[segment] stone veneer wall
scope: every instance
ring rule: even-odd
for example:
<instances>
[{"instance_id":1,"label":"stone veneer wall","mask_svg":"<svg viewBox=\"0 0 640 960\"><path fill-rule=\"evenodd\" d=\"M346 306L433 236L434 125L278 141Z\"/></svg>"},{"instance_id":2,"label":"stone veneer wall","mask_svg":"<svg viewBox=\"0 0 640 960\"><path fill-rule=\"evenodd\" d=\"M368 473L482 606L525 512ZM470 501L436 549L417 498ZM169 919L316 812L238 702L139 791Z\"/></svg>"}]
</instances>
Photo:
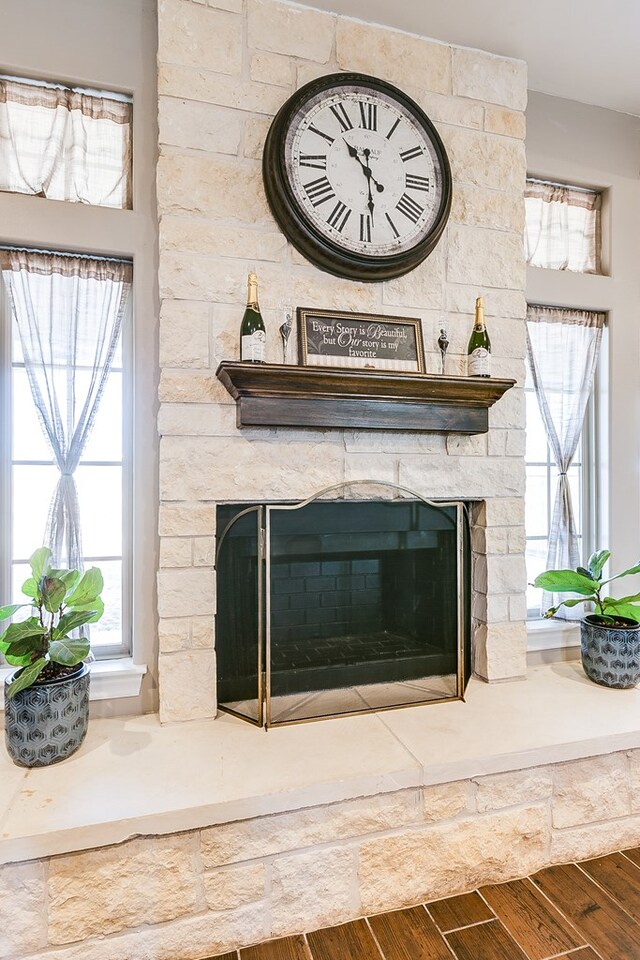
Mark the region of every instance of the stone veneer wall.
<instances>
[{"instance_id":1,"label":"stone veneer wall","mask_svg":"<svg viewBox=\"0 0 640 960\"><path fill-rule=\"evenodd\" d=\"M524 290L523 225L525 64L273 0L159 0L159 130L158 197L160 224L160 470L159 673L161 718L167 722L215 715L214 588L215 504L224 501L304 498L337 481L370 478L401 483L427 497L462 497L482 502L475 519L475 672L490 681L523 675L525 668L524 455ZM309 79L338 70L355 70L379 76L406 90L437 124L451 159L454 182L453 210L445 236L424 264L403 278L377 285L335 279L311 266L290 247L270 215L262 189L260 161L263 141L274 113L295 89ZM463 372L475 297L483 292L494 351L494 375L517 378L518 384L491 410L489 434L471 437L351 430L235 429L235 405L214 376L219 360L237 357L247 271L257 269L271 360L280 356L278 303L421 317L429 371L438 370L435 348L439 329L446 325L450 339L450 371Z\"/></svg>"},{"instance_id":2,"label":"stone veneer wall","mask_svg":"<svg viewBox=\"0 0 640 960\"><path fill-rule=\"evenodd\" d=\"M640 829L640 750L392 793L166 836L137 838L120 845L0 868L0 959L5 960L194 960L272 937L308 931L361 916L468 891L480 885L525 876L549 864L589 858L636 845Z\"/></svg>"}]
</instances>

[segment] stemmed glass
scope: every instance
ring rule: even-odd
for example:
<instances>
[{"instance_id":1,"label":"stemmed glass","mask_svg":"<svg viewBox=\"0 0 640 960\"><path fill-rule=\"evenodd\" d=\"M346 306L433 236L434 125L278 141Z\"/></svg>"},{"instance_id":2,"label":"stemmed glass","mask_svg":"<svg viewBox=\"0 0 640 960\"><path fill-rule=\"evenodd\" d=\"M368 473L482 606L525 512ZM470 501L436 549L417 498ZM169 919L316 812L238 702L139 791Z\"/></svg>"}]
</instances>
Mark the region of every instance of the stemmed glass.
<instances>
[{"instance_id":1,"label":"stemmed glass","mask_svg":"<svg viewBox=\"0 0 640 960\"><path fill-rule=\"evenodd\" d=\"M293 311L292 304L287 301L281 301L279 305L279 315L285 317L279 328L279 330L282 341L282 360L283 364L287 364L287 352L288 342L291 334L293 323Z\"/></svg>"}]
</instances>

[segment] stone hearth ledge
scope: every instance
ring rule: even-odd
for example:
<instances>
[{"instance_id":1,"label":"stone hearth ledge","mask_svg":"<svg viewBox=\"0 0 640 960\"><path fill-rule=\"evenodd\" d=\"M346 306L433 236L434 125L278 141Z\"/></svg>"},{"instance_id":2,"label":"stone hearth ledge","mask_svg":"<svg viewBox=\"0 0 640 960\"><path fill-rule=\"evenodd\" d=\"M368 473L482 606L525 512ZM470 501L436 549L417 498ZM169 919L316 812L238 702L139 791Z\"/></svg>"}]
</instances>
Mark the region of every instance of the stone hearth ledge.
<instances>
[{"instance_id":1,"label":"stone hearth ledge","mask_svg":"<svg viewBox=\"0 0 640 960\"><path fill-rule=\"evenodd\" d=\"M488 685L475 680L470 683L465 701L318 722L263 731L230 716L163 727L156 716L91 721L88 737L77 755L60 765L27 772L13 765L4 751L0 759L0 863L22 861L119 843L134 836L166 834L418 786L442 783L640 747L640 690L614 691L588 682L577 662L532 667L525 680Z\"/></svg>"}]
</instances>

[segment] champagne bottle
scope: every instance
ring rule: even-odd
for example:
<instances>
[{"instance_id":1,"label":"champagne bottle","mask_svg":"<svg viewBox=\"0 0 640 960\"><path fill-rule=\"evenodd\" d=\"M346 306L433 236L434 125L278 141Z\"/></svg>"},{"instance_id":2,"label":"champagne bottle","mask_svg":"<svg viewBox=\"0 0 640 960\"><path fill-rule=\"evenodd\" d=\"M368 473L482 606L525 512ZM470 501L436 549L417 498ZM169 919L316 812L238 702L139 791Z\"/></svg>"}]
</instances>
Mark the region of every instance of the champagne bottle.
<instances>
[{"instance_id":1,"label":"champagne bottle","mask_svg":"<svg viewBox=\"0 0 640 960\"><path fill-rule=\"evenodd\" d=\"M265 353L266 333L258 302L257 286L258 282L256 273L251 272L248 276L248 288L247 305L242 319L240 335L240 353L242 361L257 362L265 362Z\"/></svg>"},{"instance_id":2,"label":"champagne bottle","mask_svg":"<svg viewBox=\"0 0 640 960\"><path fill-rule=\"evenodd\" d=\"M476 302L475 322L468 345L468 375L475 377L490 377L491 347L490 339L485 327L483 297L477 297Z\"/></svg>"}]
</instances>

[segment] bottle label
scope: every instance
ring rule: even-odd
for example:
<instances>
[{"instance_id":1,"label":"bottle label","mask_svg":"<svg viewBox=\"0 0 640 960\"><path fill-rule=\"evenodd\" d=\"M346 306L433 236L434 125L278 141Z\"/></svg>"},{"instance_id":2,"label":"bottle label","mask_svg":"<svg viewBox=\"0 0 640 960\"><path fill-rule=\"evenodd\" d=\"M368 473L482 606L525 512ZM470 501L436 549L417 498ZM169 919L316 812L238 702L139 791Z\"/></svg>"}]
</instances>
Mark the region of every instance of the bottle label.
<instances>
[{"instance_id":1,"label":"bottle label","mask_svg":"<svg viewBox=\"0 0 640 960\"><path fill-rule=\"evenodd\" d=\"M468 376L490 376L490 366L491 356L489 351L483 347L476 347L468 357Z\"/></svg>"},{"instance_id":2,"label":"bottle label","mask_svg":"<svg viewBox=\"0 0 640 960\"><path fill-rule=\"evenodd\" d=\"M265 352L266 334L264 330L256 330L250 335L241 336L241 361L265 362Z\"/></svg>"}]
</instances>

